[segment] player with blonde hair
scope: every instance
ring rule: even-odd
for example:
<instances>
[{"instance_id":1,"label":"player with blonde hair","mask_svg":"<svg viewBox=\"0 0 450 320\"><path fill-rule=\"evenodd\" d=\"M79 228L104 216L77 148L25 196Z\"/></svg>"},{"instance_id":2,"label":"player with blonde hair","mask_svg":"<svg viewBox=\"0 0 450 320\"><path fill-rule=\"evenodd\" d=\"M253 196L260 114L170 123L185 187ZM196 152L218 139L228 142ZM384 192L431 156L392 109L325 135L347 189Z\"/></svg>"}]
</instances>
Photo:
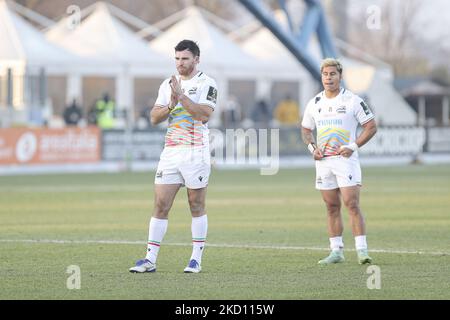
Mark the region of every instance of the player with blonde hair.
<instances>
[{"instance_id":1,"label":"player with blonde hair","mask_svg":"<svg viewBox=\"0 0 450 320\"><path fill-rule=\"evenodd\" d=\"M360 193L360 188L362 184L362 177L358 154L358 150L374 136L377 130L376 124L373 113L365 102L358 96L341 86L343 68L341 63L335 59L324 59L321 65L321 79L324 90L315 96L307 105L302 122L302 138L315 159L316 171L316 189L320 190L322 197L327 209L328 230L331 252L327 257L319 261L319 264L326 264L339 263L345 260L343 252L344 245L342 237L343 227L341 212L341 200L349 212L352 232L354 237L358 260L360 264L372 263L372 259L368 254L368 249L366 237L365 221L359 205ZM313 136L313 129L317 129L317 144ZM357 128L359 124L363 129L357 137Z\"/></svg>"}]
</instances>

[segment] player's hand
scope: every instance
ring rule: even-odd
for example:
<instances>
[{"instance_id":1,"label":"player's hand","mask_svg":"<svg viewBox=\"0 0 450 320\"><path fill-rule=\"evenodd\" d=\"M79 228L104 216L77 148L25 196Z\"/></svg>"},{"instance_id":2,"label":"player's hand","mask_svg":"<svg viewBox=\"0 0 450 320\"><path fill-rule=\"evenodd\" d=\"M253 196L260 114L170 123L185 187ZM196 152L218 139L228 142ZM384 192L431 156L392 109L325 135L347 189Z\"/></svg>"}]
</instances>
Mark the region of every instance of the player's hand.
<instances>
[{"instance_id":1,"label":"player's hand","mask_svg":"<svg viewBox=\"0 0 450 320\"><path fill-rule=\"evenodd\" d=\"M178 103L178 98L172 91L171 95L169 107L169 111L172 111Z\"/></svg>"},{"instance_id":2,"label":"player's hand","mask_svg":"<svg viewBox=\"0 0 450 320\"><path fill-rule=\"evenodd\" d=\"M179 98L183 93L180 82L177 79L174 75L171 78L170 83L169 81L172 91L172 95L176 95L175 96L178 102Z\"/></svg>"},{"instance_id":3,"label":"player's hand","mask_svg":"<svg viewBox=\"0 0 450 320\"><path fill-rule=\"evenodd\" d=\"M349 146L345 145L344 145L342 146L341 146L339 150L339 154L344 157L348 158L353 154L354 150L352 150Z\"/></svg>"},{"instance_id":4,"label":"player's hand","mask_svg":"<svg viewBox=\"0 0 450 320\"><path fill-rule=\"evenodd\" d=\"M315 160L321 160L323 158L323 154L319 148L316 148L314 151L313 156Z\"/></svg>"}]
</instances>

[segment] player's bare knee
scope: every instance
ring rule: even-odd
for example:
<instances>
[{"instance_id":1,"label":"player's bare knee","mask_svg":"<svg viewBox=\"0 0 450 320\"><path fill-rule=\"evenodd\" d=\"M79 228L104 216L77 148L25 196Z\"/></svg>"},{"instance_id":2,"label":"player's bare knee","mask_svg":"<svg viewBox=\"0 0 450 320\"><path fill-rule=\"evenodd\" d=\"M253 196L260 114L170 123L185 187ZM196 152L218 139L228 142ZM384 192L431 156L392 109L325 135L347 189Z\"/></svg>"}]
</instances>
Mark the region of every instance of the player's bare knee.
<instances>
[{"instance_id":1,"label":"player's bare knee","mask_svg":"<svg viewBox=\"0 0 450 320\"><path fill-rule=\"evenodd\" d=\"M158 199L157 201L156 199L153 215L154 217L162 219L167 218L170 208L170 204L166 203L168 202L163 200Z\"/></svg>"},{"instance_id":2,"label":"player's bare knee","mask_svg":"<svg viewBox=\"0 0 450 320\"><path fill-rule=\"evenodd\" d=\"M332 216L333 215L339 215L340 213L341 206L340 203L330 202L326 202L326 206L328 215Z\"/></svg>"},{"instance_id":3,"label":"player's bare knee","mask_svg":"<svg viewBox=\"0 0 450 320\"><path fill-rule=\"evenodd\" d=\"M188 197L189 207L190 205L190 210L193 216L199 216L203 214L205 206L203 198L197 195L191 195Z\"/></svg>"},{"instance_id":4,"label":"player's bare knee","mask_svg":"<svg viewBox=\"0 0 450 320\"><path fill-rule=\"evenodd\" d=\"M198 216L202 215L205 208L205 199L204 194L195 192L196 193L192 192L188 194L188 200L191 212L193 216Z\"/></svg>"},{"instance_id":5,"label":"player's bare knee","mask_svg":"<svg viewBox=\"0 0 450 320\"><path fill-rule=\"evenodd\" d=\"M189 201L190 210L193 216L200 216L204 214L204 205L202 201L196 200Z\"/></svg>"},{"instance_id":6,"label":"player's bare knee","mask_svg":"<svg viewBox=\"0 0 450 320\"><path fill-rule=\"evenodd\" d=\"M359 202L356 200L352 200L354 199L350 200L349 200L344 203L349 212L349 214L353 215L357 215L360 213Z\"/></svg>"}]
</instances>

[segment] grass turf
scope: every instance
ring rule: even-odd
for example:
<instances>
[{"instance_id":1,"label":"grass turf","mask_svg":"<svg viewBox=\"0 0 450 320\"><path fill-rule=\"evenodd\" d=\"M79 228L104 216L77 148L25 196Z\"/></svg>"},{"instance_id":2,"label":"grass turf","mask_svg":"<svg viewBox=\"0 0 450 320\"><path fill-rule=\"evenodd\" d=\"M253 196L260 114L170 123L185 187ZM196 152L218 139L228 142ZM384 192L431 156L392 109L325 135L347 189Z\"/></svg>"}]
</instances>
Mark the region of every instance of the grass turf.
<instances>
[{"instance_id":1,"label":"grass turf","mask_svg":"<svg viewBox=\"0 0 450 320\"><path fill-rule=\"evenodd\" d=\"M209 225L207 245L200 274L182 274L190 254L190 220L185 189L181 190L171 211L168 230L161 249L156 274L131 274L126 271L136 260L144 256L149 218L153 203L153 173L53 175L0 177L0 299L296 299L450 299L448 280L450 266L450 168L446 166L410 166L387 168L363 168L363 184L361 206L366 218L369 245L374 262L381 269L381 290L367 289L367 266L358 266L355 251L346 250L346 263L323 267L316 264L327 252L328 244L324 206L319 193L313 187L314 169L281 170L276 176L261 176L258 171L213 171L207 199ZM81 290L67 290L68 265L78 265L81 270ZM344 209L344 240L347 250L354 247L347 215ZM75 240L71 243L21 242L25 240ZM116 244L96 243L96 240L128 241L141 243ZM391 251L408 251L399 254Z\"/></svg>"}]
</instances>

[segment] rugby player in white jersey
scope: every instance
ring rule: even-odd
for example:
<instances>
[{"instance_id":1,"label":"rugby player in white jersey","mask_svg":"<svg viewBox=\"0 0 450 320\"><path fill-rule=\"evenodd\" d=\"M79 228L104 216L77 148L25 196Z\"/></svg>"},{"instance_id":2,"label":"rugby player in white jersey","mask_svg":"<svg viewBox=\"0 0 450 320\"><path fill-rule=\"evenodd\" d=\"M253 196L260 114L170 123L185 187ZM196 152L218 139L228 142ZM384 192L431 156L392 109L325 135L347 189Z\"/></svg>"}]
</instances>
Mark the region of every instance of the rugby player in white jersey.
<instances>
[{"instance_id":1,"label":"rugby player in white jersey","mask_svg":"<svg viewBox=\"0 0 450 320\"><path fill-rule=\"evenodd\" d=\"M348 211L358 259L359 264L371 263L372 259L368 254L365 225L364 218L359 205L360 189L362 182L361 170L358 155L358 149L368 142L375 134L377 129L373 113L362 99L341 86L343 68L339 60L327 58L321 63L321 78L324 90L314 97L307 105L302 122L302 138L315 159L316 171L316 189L320 190L323 200L326 204L328 229L331 252L327 257L319 261L319 264L326 264L339 263L344 261L342 233L343 233L343 226L341 214L341 199ZM317 129L317 144L313 138L313 129ZM362 130L357 137L357 126L362 125Z\"/></svg>"},{"instance_id":2,"label":"rugby player in white jersey","mask_svg":"<svg viewBox=\"0 0 450 320\"><path fill-rule=\"evenodd\" d=\"M216 105L217 93L217 86L215 81L197 69L200 57L200 50L196 43L190 40L182 40L175 48L175 58L178 75L165 80L161 85L155 105L151 112L151 121L154 126L168 119L168 127L165 139L165 146L160 158L155 178L155 197L153 214L149 226L149 232L146 257L136 262L135 266L129 269L131 273L156 272L156 262L160 247L168 225L168 215L176 195L182 186L186 186L189 205L192 218L191 230L193 247L192 254L184 271L186 273L197 273L201 271L201 261L207 233L208 223L205 207L205 200L210 171L209 133L207 123Z\"/></svg>"}]
</instances>

